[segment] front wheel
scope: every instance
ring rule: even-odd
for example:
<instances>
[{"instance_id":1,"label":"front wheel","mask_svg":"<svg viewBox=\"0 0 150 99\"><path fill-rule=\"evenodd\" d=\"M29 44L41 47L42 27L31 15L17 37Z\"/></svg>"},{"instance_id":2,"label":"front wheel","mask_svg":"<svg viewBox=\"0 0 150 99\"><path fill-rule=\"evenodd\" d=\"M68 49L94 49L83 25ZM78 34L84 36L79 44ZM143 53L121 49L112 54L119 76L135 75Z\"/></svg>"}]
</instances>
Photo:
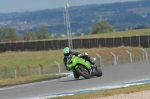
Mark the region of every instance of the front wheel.
<instances>
[{"instance_id":1,"label":"front wheel","mask_svg":"<svg viewBox=\"0 0 150 99\"><path fill-rule=\"evenodd\" d=\"M76 69L77 72L86 79L89 79L90 77L90 73L88 69L84 66L80 65L78 65L78 67Z\"/></svg>"},{"instance_id":2,"label":"front wheel","mask_svg":"<svg viewBox=\"0 0 150 99\"><path fill-rule=\"evenodd\" d=\"M77 79L78 79L80 75L78 73L74 72L73 71L74 78Z\"/></svg>"}]
</instances>

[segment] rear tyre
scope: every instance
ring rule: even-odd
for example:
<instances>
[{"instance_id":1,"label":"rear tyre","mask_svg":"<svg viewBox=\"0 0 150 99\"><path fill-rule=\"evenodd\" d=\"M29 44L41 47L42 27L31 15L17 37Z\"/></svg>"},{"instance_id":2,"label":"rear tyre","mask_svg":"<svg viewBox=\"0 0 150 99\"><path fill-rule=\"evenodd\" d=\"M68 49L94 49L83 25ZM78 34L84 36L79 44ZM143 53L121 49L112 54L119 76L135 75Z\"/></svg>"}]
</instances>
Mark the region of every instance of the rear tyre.
<instances>
[{"instance_id":1,"label":"rear tyre","mask_svg":"<svg viewBox=\"0 0 150 99\"><path fill-rule=\"evenodd\" d=\"M103 76L101 75L103 74L101 69L99 68L101 67L97 67L97 70L94 72L96 72L96 76L99 77Z\"/></svg>"},{"instance_id":2,"label":"rear tyre","mask_svg":"<svg viewBox=\"0 0 150 99\"><path fill-rule=\"evenodd\" d=\"M90 73L88 69L84 66L80 65L78 65L78 67L76 69L77 72L86 79L89 79L90 77Z\"/></svg>"},{"instance_id":3,"label":"rear tyre","mask_svg":"<svg viewBox=\"0 0 150 99\"><path fill-rule=\"evenodd\" d=\"M74 78L77 79L78 79L80 75L78 73L74 72L73 71Z\"/></svg>"}]
</instances>

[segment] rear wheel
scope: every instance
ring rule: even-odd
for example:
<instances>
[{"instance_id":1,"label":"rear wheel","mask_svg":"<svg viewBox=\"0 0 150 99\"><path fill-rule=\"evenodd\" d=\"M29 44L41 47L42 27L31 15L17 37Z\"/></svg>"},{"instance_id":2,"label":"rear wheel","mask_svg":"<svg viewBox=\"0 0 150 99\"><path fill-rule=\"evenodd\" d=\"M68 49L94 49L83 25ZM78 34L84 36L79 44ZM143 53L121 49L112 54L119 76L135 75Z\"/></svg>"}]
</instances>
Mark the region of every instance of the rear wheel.
<instances>
[{"instance_id":1,"label":"rear wheel","mask_svg":"<svg viewBox=\"0 0 150 99\"><path fill-rule=\"evenodd\" d=\"M98 68L97 66L97 70L94 72L96 72L96 76L99 77L103 76L102 75L102 71L99 66Z\"/></svg>"},{"instance_id":2,"label":"rear wheel","mask_svg":"<svg viewBox=\"0 0 150 99\"><path fill-rule=\"evenodd\" d=\"M84 66L80 65L78 65L78 67L76 69L77 72L86 79L89 79L90 77L90 73L88 69Z\"/></svg>"}]
</instances>

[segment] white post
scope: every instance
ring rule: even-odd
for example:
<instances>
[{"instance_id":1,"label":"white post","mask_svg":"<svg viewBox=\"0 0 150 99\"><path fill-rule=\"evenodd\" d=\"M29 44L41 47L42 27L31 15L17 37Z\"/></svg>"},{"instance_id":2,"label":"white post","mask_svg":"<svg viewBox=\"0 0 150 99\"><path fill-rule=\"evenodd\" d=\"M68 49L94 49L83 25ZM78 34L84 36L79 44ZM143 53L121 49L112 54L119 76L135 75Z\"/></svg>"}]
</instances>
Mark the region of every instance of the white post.
<instances>
[{"instance_id":1,"label":"white post","mask_svg":"<svg viewBox=\"0 0 150 99\"><path fill-rule=\"evenodd\" d=\"M143 61L145 61L145 57L144 59L145 56L143 51L142 53L143 57Z\"/></svg>"},{"instance_id":2,"label":"white post","mask_svg":"<svg viewBox=\"0 0 150 99\"><path fill-rule=\"evenodd\" d=\"M60 65L56 60L55 62L58 66L58 73L61 73L60 66Z\"/></svg>"},{"instance_id":3,"label":"white post","mask_svg":"<svg viewBox=\"0 0 150 99\"><path fill-rule=\"evenodd\" d=\"M127 49L126 51L130 56L130 61L132 64L132 55Z\"/></svg>"},{"instance_id":4,"label":"white post","mask_svg":"<svg viewBox=\"0 0 150 99\"><path fill-rule=\"evenodd\" d=\"M119 64L118 54L117 57L117 64Z\"/></svg>"},{"instance_id":5,"label":"white post","mask_svg":"<svg viewBox=\"0 0 150 99\"><path fill-rule=\"evenodd\" d=\"M99 62L100 67L103 66L104 66L101 56L97 53L94 53L98 56L99 60L100 64Z\"/></svg>"},{"instance_id":6,"label":"white post","mask_svg":"<svg viewBox=\"0 0 150 99\"><path fill-rule=\"evenodd\" d=\"M112 52L111 53L114 57L114 65L117 65L117 59L116 55Z\"/></svg>"},{"instance_id":7,"label":"white post","mask_svg":"<svg viewBox=\"0 0 150 99\"><path fill-rule=\"evenodd\" d=\"M148 61L148 55L147 51L143 48L141 48L145 53L146 57L146 61Z\"/></svg>"}]
</instances>

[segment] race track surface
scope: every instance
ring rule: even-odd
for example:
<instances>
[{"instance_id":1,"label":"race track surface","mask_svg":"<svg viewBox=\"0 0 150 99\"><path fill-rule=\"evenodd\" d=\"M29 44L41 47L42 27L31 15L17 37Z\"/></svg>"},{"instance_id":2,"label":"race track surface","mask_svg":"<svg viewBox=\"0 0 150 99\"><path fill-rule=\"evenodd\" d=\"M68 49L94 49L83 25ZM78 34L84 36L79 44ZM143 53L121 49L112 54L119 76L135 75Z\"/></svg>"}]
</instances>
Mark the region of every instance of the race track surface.
<instances>
[{"instance_id":1,"label":"race track surface","mask_svg":"<svg viewBox=\"0 0 150 99\"><path fill-rule=\"evenodd\" d=\"M84 89L100 87L110 85L116 84L133 81L144 79L150 79L150 61L146 61L148 62L140 62L129 64L125 64L113 66L101 67L101 68L103 72L103 76L101 77L94 77L90 79L85 79L81 77L79 80L75 80L73 76L64 77L64 78L46 81L36 83L21 85L11 87L1 88L0 89L0 99L23 99L28 98L41 96L43 95L56 94L64 92L74 91Z\"/></svg>"}]
</instances>

